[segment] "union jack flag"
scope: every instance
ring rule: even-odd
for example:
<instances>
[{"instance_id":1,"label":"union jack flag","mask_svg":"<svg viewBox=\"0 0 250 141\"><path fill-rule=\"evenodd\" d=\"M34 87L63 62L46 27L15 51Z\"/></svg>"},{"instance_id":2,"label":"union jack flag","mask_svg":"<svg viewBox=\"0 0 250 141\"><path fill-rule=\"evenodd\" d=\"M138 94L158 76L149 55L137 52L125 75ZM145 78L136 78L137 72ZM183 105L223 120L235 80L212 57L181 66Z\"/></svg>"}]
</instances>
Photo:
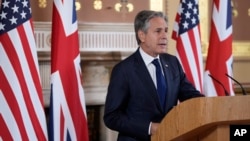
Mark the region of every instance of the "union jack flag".
<instances>
[{"instance_id":1,"label":"union jack flag","mask_svg":"<svg viewBox=\"0 0 250 141\"><path fill-rule=\"evenodd\" d=\"M88 130L86 113L85 100L83 88L81 82L81 78L80 55L78 37L78 29L76 13L74 0L54 0L53 5L52 33L51 65L51 94L49 130L49 140L54 141L70 140L77 141L88 141Z\"/></svg>"},{"instance_id":2,"label":"union jack flag","mask_svg":"<svg viewBox=\"0 0 250 141\"><path fill-rule=\"evenodd\" d=\"M232 76L232 65L233 61L232 50L232 16L231 1L229 0L214 0L213 3L213 9L211 25L210 42L208 50L207 60L206 64L204 80L205 80L204 87L206 96L222 96L227 94L228 93L230 95L234 95L233 87L233 83L232 80L225 75L226 73ZM210 75L217 80L217 82L214 80L210 77L207 75ZM222 83L223 85L219 84ZM220 83L218 83L219 80Z\"/></svg>"},{"instance_id":3,"label":"union jack flag","mask_svg":"<svg viewBox=\"0 0 250 141\"><path fill-rule=\"evenodd\" d=\"M180 3L177 15L176 16L172 38L176 40L177 52L177 56L179 59L189 80L196 88L198 90L202 92L203 90L203 61L201 49L200 29L199 20L199 15L198 0L181 0Z\"/></svg>"},{"instance_id":4,"label":"union jack flag","mask_svg":"<svg viewBox=\"0 0 250 141\"><path fill-rule=\"evenodd\" d=\"M31 11L29 0L3 0L1 4L0 19L0 141L4 140L40 140L42 141L47 140L47 133L46 120L44 110L43 96L39 72L37 53L32 24Z\"/></svg>"}]
</instances>

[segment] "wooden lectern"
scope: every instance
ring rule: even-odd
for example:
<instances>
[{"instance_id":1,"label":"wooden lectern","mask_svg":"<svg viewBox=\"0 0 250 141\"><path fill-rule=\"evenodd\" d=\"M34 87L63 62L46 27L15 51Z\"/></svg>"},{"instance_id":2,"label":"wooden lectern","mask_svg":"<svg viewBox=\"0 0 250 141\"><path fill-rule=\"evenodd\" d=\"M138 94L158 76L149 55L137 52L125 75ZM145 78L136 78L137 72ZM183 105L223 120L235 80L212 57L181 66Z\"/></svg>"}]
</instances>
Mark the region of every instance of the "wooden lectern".
<instances>
[{"instance_id":1,"label":"wooden lectern","mask_svg":"<svg viewBox=\"0 0 250 141\"><path fill-rule=\"evenodd\" d=\"M181 103L172 109L162 121L158 129L156 134L151 137L151 141L171 141L169 140L178 141L229 141L230 135L230 125L237 124L250 124L250 96L225 96L221 97L207 97L197 98L191 99Z\"/></svg>"}]
</instances>

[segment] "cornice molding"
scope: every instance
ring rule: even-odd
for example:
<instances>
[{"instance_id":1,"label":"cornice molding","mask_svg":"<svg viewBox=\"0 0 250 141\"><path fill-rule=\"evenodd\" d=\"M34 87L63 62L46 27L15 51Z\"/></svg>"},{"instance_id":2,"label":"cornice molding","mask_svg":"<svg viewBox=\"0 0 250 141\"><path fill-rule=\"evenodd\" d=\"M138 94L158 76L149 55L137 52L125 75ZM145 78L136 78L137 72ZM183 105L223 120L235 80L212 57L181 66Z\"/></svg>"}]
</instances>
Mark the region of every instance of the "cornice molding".
<instances>
[{"instance_id":1,"label":"cornice molding","mask_svg":"<svg viewBox=\"0 0 250 141\"><path fill-rule=\"evenodd\" d=\"M134 28L132 23L88 23L80 22L82 23L78 23L78 31L100 31L98 32L106 31L106 32L110 31L115 32L113 31L122 32L134 32ZM51 31L52 23L50 22L34 22L33 21L35 30L42 30L42 29L46 31Z\"/></svg>"}]
</instances>

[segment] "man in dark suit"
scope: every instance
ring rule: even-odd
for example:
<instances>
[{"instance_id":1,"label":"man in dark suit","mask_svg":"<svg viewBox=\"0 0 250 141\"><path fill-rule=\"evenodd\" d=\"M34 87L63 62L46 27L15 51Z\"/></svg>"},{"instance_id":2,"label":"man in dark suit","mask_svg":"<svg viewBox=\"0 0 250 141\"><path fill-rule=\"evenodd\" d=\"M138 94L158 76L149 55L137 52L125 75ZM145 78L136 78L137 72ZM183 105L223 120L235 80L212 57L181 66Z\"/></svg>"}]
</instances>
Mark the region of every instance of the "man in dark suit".
<instances>
[{"instance_id":1,"label":"man in dark suit","mask_svg":"<svg viewBox=\"0 0 250 141\"><path fill-rule=\"evenodd\" d=\"M111 129L119 132L117 141L150 141L150 135L153 135L156 131L161 121L168 112L178 103L191 98L204 96L200 92L195 89L192 84L188 81L178 60L175 56L165 53L167 44L167 33L168 29L166 16L162 12L158 12L145 10L138 13L135 19L134 25L135 29L136 37L139 47L135 53L119 63L113 68L107 94L104 115L104 121L107 127ZM159 64L160 71L157 75L157 67L152 61L156 59ZM159 82L160 76L165 80ZM157 91L162 87L163 91Z\"/></svg>"}]
</instances>

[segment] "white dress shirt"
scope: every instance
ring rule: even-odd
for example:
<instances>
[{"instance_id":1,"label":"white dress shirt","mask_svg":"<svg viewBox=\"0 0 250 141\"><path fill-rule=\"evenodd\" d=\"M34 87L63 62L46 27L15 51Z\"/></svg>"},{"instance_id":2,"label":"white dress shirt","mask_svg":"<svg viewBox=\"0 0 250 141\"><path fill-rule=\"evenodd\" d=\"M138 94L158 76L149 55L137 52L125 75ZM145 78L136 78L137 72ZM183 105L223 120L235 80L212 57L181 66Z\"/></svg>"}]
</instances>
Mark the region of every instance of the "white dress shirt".
<instances>
[{"instance_id":1,"label":"white dress shirt","mask_svg":"<svg viewBox=\"0 0 250 141\"><path fill-rule=\"evenodd\" d=\"M158 59L159 63L160 64L163 75L164 76L163 70L162 68L162 64L161 66L159 55L156 57L155 58L149 55L145 52L144 52L142 48L139 48L139 51L146 66L150 74L156 88L157 88L156 72L156 68L154 64L151 62L155 59Z\"/></svg>"},{"instance_id":2,"label":"white dress shirt","mask_svg":"<svg viewBox=\"0 0 250 141\"><path fill-rule=\"evenodd\" d=\"M140 46L139 51L146 66L148 70L153 81L156 88L157 88L156 72L156 68L154 64L151 62L155 59L158 59L160 61L159 56L159 55L156 57L155 58L149 55L145 52L144 52L142 48ZM148 132L149 135L151 135L150 131L152 122L150 122ZM159 62L161 67L162 69L162 67L161 63ZM162 70L163 76L164 74Z\"/></svg>"}]
</instances>

